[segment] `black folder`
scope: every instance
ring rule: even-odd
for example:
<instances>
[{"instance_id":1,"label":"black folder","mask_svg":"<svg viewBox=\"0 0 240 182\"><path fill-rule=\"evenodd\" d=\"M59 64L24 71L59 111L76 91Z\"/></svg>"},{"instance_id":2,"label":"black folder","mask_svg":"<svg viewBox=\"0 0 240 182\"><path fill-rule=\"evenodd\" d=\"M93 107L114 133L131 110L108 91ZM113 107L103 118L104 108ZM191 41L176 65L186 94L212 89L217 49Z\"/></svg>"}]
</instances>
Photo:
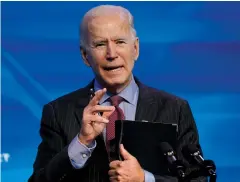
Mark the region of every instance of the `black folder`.
<instances>
[{"instance_id":1,"label":"black folder","mask_svg":"<svg viewBox=\"0 0 240 182\"><path fill-rule=\"evenodd\" d=\"M121 161L122 159L119 150L119 144L123 144L125 149L137 159L143 169L157 175L165 175L169 174L166 161L162 152L160 148L160 142L167 142L171 145L174 150L176 150L177 132L178 128L176 124L167 124L155 122L130 121L126 120L117 120L115 126L115 130L116 154Z\"/></svg>"}]
</instances>

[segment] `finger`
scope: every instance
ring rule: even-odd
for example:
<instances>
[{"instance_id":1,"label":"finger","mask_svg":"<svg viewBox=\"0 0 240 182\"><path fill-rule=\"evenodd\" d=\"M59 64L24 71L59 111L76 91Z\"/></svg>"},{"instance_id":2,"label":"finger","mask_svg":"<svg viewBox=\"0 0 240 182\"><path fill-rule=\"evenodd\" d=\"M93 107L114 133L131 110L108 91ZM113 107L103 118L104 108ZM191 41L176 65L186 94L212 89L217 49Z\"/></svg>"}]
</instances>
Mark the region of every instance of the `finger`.
<instances>
[{"instance_id":1,"label":"finger","mask_svg":"<svg viewBox=\"0 0 240 182\"><path fill-rule=\"evenodd\" d=\"M113 107L114 109L110 111L107 111L103 112L102 116L105 118L109 118L110 115L115 111L115 107Z\"/></svg>"},{"instance_id":2,"label":"finger","mask_svg":"<svg viewBox=\"0 0 240 182\"><path fill-rule=\"evenodd\" d=\"M112 169L116 169L120 167L122 162L123 161L116 160L114 161L112 161L109 165L110 168Z\"/></svg>"},{"instance_id":3,"label":"finger","mask_svg":"<svg viewBox=\"0 0 240 182\"><path fill-rule=\"evenodd\" d=\"M91 107L89 111L89 112L93 113L106 112L111 112L115 110L115 107L113 106L106 106L96 105L92 107Z\"/></svg>"},{"instance_id":4,"label":"finger","mask_svg":"<svg viewBox=\"0 0 240 182\"><path fill-rule=\"evenodd\" d=\"M109 176L113 177L118 175L118 172L114 169L110 170L109 169L108 174Z\"/></svg>"},{"instance_id":5,"label":"finger","mask_svg":"<svg viewBox=\"0 0 240 182\"><path fill-rule=\"evenodd\" d=\"M123 144L120 144L120 153L124 159L125 160L129 160L133 158L133 156L124 148Z\"/></svg>"},{"instance_id":6,"label":"finger","mask_svg":"<svg viewBox=\"0 0 240 182\"><path fill-rule=\"evenodd\" d=\"M92 122L101 123L108 123L109 121L109 120L101 116L96 114L97 115L90 115L87 119Z\"/></svg>"},{"instance_id":7,"label":"finger","mask_svg":"<svg viewBox=\"0 0 240 182\"><path fill-rule=\"evenodd\" d=\"M117 179L117 177L110 177L109 180L111 182L119 182Z\"/></svg>"},{"instance_id":8,"label":"finger","mask_svg":"<svg viewBox=\"0 0 240 182\"><path fill-rule=\"evenodd\" d=\"M106 88L99 90L96 92L95 91L95 96L90 100L89 104L90 106L94 106L98 104L100 100L106 92Z\"/></svg>"},{"instance_id":9,"label":"finger","mask_svg":"<svg viewBox=\"0 0 240 182\"><path fill-rule=\"evenodd\" d=\"M123 177L118 175L116 176L112 176L108 179L110 179L110 182L119 182L123 180Z\"/></svg>"}]
</instances>

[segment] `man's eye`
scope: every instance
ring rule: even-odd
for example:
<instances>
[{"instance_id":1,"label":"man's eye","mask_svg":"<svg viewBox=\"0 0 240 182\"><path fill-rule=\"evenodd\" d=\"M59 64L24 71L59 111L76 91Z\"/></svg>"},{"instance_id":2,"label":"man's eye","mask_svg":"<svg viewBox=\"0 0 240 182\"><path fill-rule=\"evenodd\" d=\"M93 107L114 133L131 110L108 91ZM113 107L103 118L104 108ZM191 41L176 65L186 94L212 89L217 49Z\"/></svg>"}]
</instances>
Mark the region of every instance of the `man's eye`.
<instances>
[{"instance_id":1,"label":"man's eye","mask_svg":"<svg viewBox=\"0 0 240 182\"><path fill-rule=\"evenodd\" d=\"M119 44L124 44L125 42L121 40L120 40L115 43Z\"/></svg>"},{"instance_id":2,"label":"man's eye","mask_svg":"<svg viewBox=\"0 0 240 182\"><path fill-rule=\"evenodd\" d=\"M96 44L96 47L100 47L106 45L103 43L100 43Z\"/></svg>"}]
</instances>

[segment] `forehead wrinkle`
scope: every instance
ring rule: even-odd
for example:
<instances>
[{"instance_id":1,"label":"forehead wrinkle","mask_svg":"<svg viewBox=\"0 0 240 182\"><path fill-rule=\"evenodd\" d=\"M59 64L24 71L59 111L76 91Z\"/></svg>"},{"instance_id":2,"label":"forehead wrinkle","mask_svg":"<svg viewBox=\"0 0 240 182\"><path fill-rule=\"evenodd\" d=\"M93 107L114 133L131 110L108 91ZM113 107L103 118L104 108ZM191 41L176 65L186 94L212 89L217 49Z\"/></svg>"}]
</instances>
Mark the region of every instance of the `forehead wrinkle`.
<instances>
[{"instance_id":1,"label":"forehead wrinkle","mask_svg":"<svg viewBox=\"0 0 240 182\"><path fill-rule=\"evenodd\" d=\"M126 22L119 22L119 24L116 24L113 20L109 21L106 21L106 23L101 23L104 21L100 21L101 19L99 20L94 20L90 22L89 21L88 27L88 31L92 37L98 37L106 39L107 38L115 39L118 38L122 38L127 39L130 34L131 34L130 29L125 23ZM110 30L112 29L113 31ZM111 31L108 31L109 30Z\"/></svg>"}]
</instances>

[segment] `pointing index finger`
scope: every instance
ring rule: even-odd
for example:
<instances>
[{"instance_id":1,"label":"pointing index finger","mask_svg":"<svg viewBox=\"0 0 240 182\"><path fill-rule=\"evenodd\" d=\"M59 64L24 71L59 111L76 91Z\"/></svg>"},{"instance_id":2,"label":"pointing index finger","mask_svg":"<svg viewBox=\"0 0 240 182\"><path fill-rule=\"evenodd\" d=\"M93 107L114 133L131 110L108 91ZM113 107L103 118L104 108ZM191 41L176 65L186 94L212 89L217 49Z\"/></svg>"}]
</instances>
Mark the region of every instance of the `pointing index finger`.
<instances>
[{"instance_id":1,"label":"pointing index finger","mask_svg":"<svg viewBox=\"0 0 240 182\"><path fill-rule=\"evenodd\" d=\"M98 90L99 91L95 92L95 96L90 100L89 105L94 106L98 104L100 100L106 92L106 88L102 88L104 89Z\"/></svg>"}]
</instances>

